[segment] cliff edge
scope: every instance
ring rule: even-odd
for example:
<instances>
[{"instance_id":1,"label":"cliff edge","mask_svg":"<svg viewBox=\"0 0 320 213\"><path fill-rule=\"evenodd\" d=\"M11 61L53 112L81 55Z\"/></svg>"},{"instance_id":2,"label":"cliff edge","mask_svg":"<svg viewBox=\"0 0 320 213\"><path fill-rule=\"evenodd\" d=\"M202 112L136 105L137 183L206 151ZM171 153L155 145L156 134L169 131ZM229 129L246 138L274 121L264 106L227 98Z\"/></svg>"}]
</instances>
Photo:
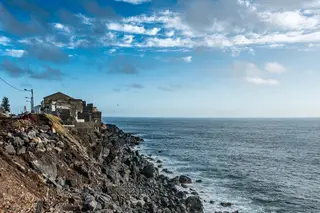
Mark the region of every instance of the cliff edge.
<instances>
[{"instance_id":1,"label":"cliff edge","mask_svg":"<svg viewBox=\"0 0 320 213\"><path fill-rule=\"evenodd\" d=\"M134 146L140 143L142 139L126 133L113 125L102 125L99 129L88 126L84 126L76 128L64 128L60 120L56 117L48 114L40 115L29 114L19 118L7 118L0 121L0 212L26 213L31 212L90 212L119 213L142 213L146 212L157 213L203 213L203 206L199 196L189 196L184 192L179 191L176 187L179 183L179 178L172 179L160 174L155 166L133 149Z\"/></svg>"}]
</instances>

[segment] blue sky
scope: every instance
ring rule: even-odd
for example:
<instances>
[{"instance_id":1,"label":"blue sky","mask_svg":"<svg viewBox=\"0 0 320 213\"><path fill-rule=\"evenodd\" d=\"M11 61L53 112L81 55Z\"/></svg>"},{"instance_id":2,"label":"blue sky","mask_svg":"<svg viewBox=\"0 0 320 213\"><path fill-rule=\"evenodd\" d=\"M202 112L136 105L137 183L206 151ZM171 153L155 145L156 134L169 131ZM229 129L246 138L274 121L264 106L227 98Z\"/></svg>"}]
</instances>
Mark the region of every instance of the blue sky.
<instances>
[{"instance_id":1,"label":"blue sky","mask_svg":"<svg viewBox=\"0 0 320 213\"><path fill-rule=\"evenodd\" d=\"M319 79L320 23L320 0L303 1L299 0L129 0L57 0L53 1L31 0L0 0L0 76L8 82L18 88L33 88L37 105L44 96L60 91L76 98L80 98L96 104L105 116L215 117L320 117ZM25 98L28 93L17 91L0 81L0 96L9 96L13 112L18 112L26 105Z\"/></svg>"}]
</instances>

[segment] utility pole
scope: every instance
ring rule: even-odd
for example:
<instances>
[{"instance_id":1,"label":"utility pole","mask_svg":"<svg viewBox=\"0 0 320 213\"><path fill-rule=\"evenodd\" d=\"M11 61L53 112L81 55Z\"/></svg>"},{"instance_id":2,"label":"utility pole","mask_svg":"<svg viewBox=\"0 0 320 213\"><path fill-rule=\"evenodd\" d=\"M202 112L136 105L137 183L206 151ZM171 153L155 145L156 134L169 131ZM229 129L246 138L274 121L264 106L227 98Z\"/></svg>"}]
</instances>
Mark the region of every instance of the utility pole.
<instances>
[{"instance_id":1,"label":"utility pole","mask_svg":"<svg viewBox=\"0 0 320 213\"><path fill-rule=\"evenodd\" d=\"M24 89L24 91L26 91L31 92L31 96L30 98L31 100L30 99L31 107L31 113L34 113L34 96L33 89L29 90L28 89ZM27 96L26 98L28 98Z\"/></svg>"}]
</instances>

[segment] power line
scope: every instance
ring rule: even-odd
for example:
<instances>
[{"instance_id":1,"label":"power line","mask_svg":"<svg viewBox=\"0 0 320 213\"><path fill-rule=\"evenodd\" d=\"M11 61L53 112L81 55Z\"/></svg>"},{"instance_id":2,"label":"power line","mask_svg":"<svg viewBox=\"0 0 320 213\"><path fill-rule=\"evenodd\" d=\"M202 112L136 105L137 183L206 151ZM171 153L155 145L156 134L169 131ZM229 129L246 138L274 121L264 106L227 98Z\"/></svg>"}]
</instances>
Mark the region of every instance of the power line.
<instances>
[{"instance_id":1,"label":"power line","mask_svg":"<svg viewBox=\"0 0 320 213\"><path fill-rule=\"evenodd\" d=\"M8 85L14 89L19 90L17 91L25 92L25 91L18 88L10 84L2 78L0 76L0 80L1 80Z\"/></svg>"}]
</instances>

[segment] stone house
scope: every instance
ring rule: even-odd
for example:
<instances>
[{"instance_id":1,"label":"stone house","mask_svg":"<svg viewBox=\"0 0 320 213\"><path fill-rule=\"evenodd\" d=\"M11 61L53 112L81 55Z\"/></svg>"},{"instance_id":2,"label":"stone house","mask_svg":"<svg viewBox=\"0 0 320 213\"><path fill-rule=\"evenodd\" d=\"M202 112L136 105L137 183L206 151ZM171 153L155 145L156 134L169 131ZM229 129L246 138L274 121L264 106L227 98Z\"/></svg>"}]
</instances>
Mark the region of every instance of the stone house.
<instances>
[{"instance_id":1,"label":"stone house","mask_svg":"<svg viewBox=\"0 0 320 213\"><path fill-rule=\"evenodd\" d=\"M93 106L93 104L86 104L86 102L80 99L76 99L61 92L58 92L51 95L44 97L41 106L42 112L56 115L60 117L66 124L73 124L77 123L90 122L100 124L102 119L102 115L100 111L98 111L96 107Z\"/></svg>"},{"instance_id":2,"label":"stone house","mask_svg":"<svg viewBox=\"0 0 320 213\"><path fill-rule=\"evenodd\" d=\"M92 122L97 124L101 124L102 120L102 113L95 107L94 107L92 103L88 104L87 105L85 101L83 101L83 111L78 113L78 117L79 119L83 119L86 122Z\"/></svg>"}]
</instances>

